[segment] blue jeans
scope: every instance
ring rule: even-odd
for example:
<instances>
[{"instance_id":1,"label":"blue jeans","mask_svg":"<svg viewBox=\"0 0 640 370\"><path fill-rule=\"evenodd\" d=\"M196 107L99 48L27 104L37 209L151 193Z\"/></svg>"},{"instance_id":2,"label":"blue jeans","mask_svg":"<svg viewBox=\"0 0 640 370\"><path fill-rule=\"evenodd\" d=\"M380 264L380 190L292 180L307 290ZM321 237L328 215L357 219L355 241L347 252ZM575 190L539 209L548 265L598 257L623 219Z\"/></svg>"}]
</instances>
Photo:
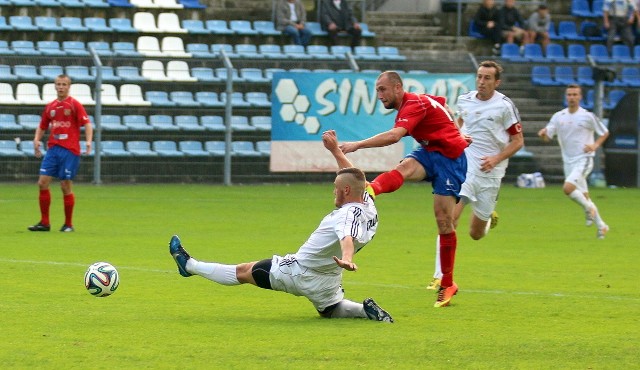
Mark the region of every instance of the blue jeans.
<instances>
[{"instance_id":1,"label":"blue jeans","mask_svg":"<svg viewBox=\"0 0 640 370\"><path fill-rule=\"evenodd\" d=\"M311 31L309 29L305 28L299 30L293 26L289 25L283 30L283 33L290 36L293 40L294 44L305 46L307 46L310 42L312 35Z\"/></svg>"}]
</instances>

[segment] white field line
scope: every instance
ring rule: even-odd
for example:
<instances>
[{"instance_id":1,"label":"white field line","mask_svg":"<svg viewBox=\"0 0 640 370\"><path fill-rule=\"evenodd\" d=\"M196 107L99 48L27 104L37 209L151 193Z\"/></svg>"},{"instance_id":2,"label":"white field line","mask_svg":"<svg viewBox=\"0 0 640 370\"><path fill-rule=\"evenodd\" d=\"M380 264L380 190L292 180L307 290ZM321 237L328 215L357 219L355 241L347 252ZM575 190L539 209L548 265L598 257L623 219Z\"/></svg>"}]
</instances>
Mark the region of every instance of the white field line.
<instances>
[{"instance_id":1,"label":"white field line","mask_svg":"<svg viewBox=\"0 0 640 370\"><path fill-rule=\"evenodd\" d=\"M605 300L630 301L640 302L640 297L627 297L607 295L590 295L578 294L556 293L534 292L523 292L500 290L463 289L463 293L500 295L504 294L519 295L524 296L528 295L533 296L564 298L575 298ZM11 263L32 264L68 266L73 266L86 268L90 264L83 263L48 261L22 260L0 258L0 262ZM407 289L413 290L418 289L423 290L425 287L418 288L414 286L395 284L383 284L363 282L358 282L350 281L349 285L355 285L372 286L384 288ZM174 270L154 269L124 266L117 265L117 269L122 270L126 270L157 273L174 273Z\"/></svg>"}]
</instances>

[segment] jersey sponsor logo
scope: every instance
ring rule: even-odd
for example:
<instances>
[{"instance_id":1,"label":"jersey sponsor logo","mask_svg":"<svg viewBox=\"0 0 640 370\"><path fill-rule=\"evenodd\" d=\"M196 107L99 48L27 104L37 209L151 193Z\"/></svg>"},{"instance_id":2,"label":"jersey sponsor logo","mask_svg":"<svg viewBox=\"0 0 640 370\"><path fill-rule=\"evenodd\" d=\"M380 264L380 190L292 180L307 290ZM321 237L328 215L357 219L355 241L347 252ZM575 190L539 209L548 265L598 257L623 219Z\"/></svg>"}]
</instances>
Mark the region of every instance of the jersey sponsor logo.
<instances>
[{"instance_id":1,"label":"jersey sponsor logo","mask_svg":"<svg viewBox=\"0 0 640 370\"><path fill-rule=\"evenodd\" d=\"M71 122L69 121L63 121L53 120L51 124L53 128L67 128L71 127Z\"/></svg>"},{"instance_id":2,"label":"jersey sponsor logo","mask_svg":"<svg viewBox=\"0 0 640 370\"><path fill-rule=\"evenodd\" d=\"M71 114L71 110L69 109L64 109L64 115L66 116L70 116Z\"/></svg>"}]
</instances>

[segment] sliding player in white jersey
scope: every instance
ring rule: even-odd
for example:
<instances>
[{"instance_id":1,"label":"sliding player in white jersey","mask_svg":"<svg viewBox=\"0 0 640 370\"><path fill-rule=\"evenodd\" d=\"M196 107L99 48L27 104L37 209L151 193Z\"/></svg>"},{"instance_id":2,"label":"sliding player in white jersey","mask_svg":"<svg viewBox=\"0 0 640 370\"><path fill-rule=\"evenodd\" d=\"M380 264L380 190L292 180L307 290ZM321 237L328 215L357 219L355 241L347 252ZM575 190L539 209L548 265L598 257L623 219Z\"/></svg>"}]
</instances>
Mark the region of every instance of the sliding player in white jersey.
<instances>
[{"instance_id":1,"label":"sliding player in white jersey","mask_svg":"<svg viewBox=\"0 0 640 370\"><path fill-rule=\"evenodd\" d=\"M179 273L185 277L198 275L223 285L236 285L249 283L262 288L285 292L298 296L304 296L311 302L322 317L331 318L365 318L378 321L393 322L392 317L369 297L360 304L346 299L342 287L342 270L356 271L357 267L353 260L354 255L374 237L378 224L378 215L373 201L365 190L366 183L365 174L351 164L338 147L337 137L333 131L323 133L323 144L334 156L340 167L334 182L334 201L337 208L323 218L320 224L296 253L283 256L275 255L271 258L253 262L230 265L198 261L190 256L184 249L179 238L174 235L169 244L169 250L177 264Z\"/></svg>"},{"instance_id":2,"label":"sliding player in white jersey","mask_svg":"<svg viewBox=\"0 0 640 370\"><path fill-rule=\"evenodd\" d=\"M595 152L609 136L609 131L599 119L592 113L579 106L582 96L582 88L578 85L572 84L567 87L565 93L568 107L555 113L546 127L540 130L537 134L546 141L557 135L561 149L564 168L565 181L563 187L564 193L572 200L580 205L584 209L586 220L586 225L591 226L595 221L597 228L597 237L603 239L609 230L609 226L602 219L595 204L589 196L587 178L593 168ZM598 139L594 139L594 133L598 135Z\"/></svg>"},{"instance_id":3,"label":"sliding player in white jersey","mask_svg":"<svg viewBox=\"0 0 640 370\"><path fill-rule=\"evenodd\" d=\"M485 61L479 64L476 77L476 89L458 97L457 106L458 124L463 134L471 137L472 142L465 150L468 163L466 177L460 192L461 200L456 206L454 213L454 222L456 226L465 206L469 203L473 209L469 233L473 240L478 240L484 237L490 229L496 226L498 217L495 210L502 179L505 174L509 158L524 146L524 142L518 110L510 99L496 90L501 81L502 66L493 61ZM438 254L439 248L436 248L435 276L426 289L438 289L442 275Z\"/></svg>"}]
</instances>

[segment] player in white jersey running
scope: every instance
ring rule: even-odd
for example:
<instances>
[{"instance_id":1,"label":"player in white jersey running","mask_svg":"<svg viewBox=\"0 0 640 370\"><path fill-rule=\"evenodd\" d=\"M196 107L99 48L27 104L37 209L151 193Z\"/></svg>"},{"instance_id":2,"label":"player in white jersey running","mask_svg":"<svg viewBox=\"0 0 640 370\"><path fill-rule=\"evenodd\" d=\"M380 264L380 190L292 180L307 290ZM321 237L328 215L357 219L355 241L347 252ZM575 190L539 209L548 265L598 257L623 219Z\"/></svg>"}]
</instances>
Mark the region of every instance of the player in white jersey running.
<instances>
[{"instance_id":1,"label":"player in white jersey running","mask_svg":"<svg viewBox=\"0 0 640 370\"><path fill-rule=\"evenodd\" d=\"M458 97L457 106L457 121L462 133L471 137L472 142L465 150L468 166L465 180L460 191L461 201L456 206L454 213L454 222L456 226L465 206L469 203L473 209L469 233L472 239L479 240L487 234L490 228L497 224L497 214L495 210L502 179L504 177L509 160L524 144L521 124L518 110L510 99L496 90L501 82L502 67L494 61L483 61L479 66L476 77L476 89ZM427 289L438 289L442 275L438 257L439 248L436 247L436 257L434 277Z\"/></svg>"},{"instance_id":2,"label":"player in white jersey running","mask_svg":"<svg viewBox=\"0 0 640 370\"><path fill-rule=\"evenodd\" d=\"M316 229L296 253L281 256L275 255L269 259L234 265L229 265L199 261L191 257L184 249L178 236L173 236L169 244L169 250L177 264L179 273L185 277L198 275L223 285L236 285L249 283L262 288L285 292L298 296L304 296L311 302L322 317L331 318L365 318L378 321L393 322L393 318L370 298L358 303L345 299L342 287L342 270L357 271L357 266L353 261L354 255L374 237L378 224L378 216L374 202L365 190L366 183L365 174L360 170L354 167L339 149L335 132L330 131L323 133L323 144L333 154L341 168L337 173L334 183L335 209L324 218Z\"/></svg>"},{"instance_id":3,"label":"player in white jersey running","mask_svg":"<svg viewBox=\"0 0 640 370\"><path fill-rule=\"evenodd\" d=\"M595 221L597 228L597 237L603 239L610 228L601 217L596 206L589 195L587 177L593 169L594 159L596 150L602 145L609 135L609 131L596 116L579 105L582 98L582 88L578 85L572 84L567 87L565 93L568 107L555 113L545 128L541 129L538 134L543 140L548 141L556 135L561 149L564 168L565 181L563 187L564 193L572 200L580 205L584 209L586 220L586 225L591 226ZM598 139L594 139L594 133L598 135Z\"/></svg>"}]
</instances>

